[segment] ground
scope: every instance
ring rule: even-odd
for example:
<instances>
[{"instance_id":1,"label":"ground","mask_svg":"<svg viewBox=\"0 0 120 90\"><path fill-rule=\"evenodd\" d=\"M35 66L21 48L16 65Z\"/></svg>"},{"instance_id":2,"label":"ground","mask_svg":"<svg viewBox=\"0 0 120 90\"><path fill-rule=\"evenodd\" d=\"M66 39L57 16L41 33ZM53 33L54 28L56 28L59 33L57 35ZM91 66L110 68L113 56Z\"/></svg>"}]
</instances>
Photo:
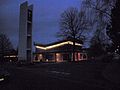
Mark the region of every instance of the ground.
<instances>
[{"instance_id":1,"label":"ground","mask_svg":"<svg viewBox=\"0 0 120 90\"><path fill-rule=\"evenodd\" d=\"M113 83L103 77L102 72L108 63L104 63L98 62L100 63L92 62L73 62L70 63L40 63L33 65L19 67L13 64L7 64L3 67L6 69L10 72L11 75L10 76L9 82L1 83L0 86L0 90L120 90L120 87Z\"/></svg>"}]
</instances>

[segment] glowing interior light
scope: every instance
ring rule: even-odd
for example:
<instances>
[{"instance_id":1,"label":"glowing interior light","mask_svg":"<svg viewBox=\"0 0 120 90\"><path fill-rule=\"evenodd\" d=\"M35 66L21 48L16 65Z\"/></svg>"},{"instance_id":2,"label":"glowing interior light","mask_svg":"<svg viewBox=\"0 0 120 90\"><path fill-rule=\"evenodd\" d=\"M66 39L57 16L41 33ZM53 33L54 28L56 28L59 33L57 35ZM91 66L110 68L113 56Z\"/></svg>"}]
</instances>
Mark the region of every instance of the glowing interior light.
<instances>
[{"instance_id":1,"label":"glowing interior light","mask_svg":"<svg viewBox=\"0 0 120 90\"><path fill-rule=\"evenodd\" d=\"M0 78L0 81L3 81L4 79L5 78Z\"/></svg>"},{"instance_id":2,"label":"glowing interior light","mask_svg":"<svg viewBox=\"0 0 120 90\"><path fill-rule=\"evenodd\" d=\"M11 55L10 57L17 57L15 55Z\"/></svg>"},{"instance_id":3,"label":"glowing interior light","mask_svg":"<svg viewBox=\"0 0 120 90\"><path fill-rule=\"evenodd\" d=\"M6 57L10 57L8 56L3 56Z\"/></svg>"},{"instance_id":4,"label":"glowing interior light","mask_svg":"<svg viewBox=\"0 0 120 90\"><path fill-rule=\"evenodd\" d=\"M80 62L81 57L79 52L78 55L78 59Z\"/></svg>"},{"instance_id":5,"label":"glowing interior light","mask_svg":"<svg viewBox=\"0 0 120 90\"><path fill-rule=\"evenodd\" d=\"M44 47L42 46L36 46L36 48L40 48L41 49L46 50L58 47L66 44L70 44L73 45L73 42L69 41L65 42L64 42L57 44L53 45ZM80 46L82 46L82 44L76 43L75 44L75 45Z\"/></svg>"},{"instance_id":6,"label":"glowing interior light","mask_svg":"<svg viewBox=\"0 0 120 90\"><path fill-rule=\"evenodd\" d=\"M18 57L14 55L9 55L11 56L3 56L6 57Z\"/></svg>"},{"instance_id":7,"label":"glowing interior light","mask_svg":"<svg viewBox=\"0 0 120 90\"><path fill-rule=\"evenodd\" d=\"M119 51L119 49L116 49L116 51Z\"/></svg>"},{"instance_id":8,"label":"glowing interior light","mask_svg":"<svg viewBox=\"0 0 120 90\"><path fill-rule=\"evenodd\" d=\"M60 56L57 52L56 57L57 62L58 61L60 57Z\"/></svg>"}]
</instances>

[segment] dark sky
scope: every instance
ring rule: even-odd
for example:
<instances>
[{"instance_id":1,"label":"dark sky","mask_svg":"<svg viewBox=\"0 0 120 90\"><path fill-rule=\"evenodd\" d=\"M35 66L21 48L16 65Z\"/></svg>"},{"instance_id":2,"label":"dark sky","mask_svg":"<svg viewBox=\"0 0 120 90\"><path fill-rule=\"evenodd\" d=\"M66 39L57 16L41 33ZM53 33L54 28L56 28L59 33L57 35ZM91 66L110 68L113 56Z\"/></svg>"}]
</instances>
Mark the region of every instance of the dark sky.
<instances>
[{"instance_id":1,"label":"dark sky","mask_svg":"<svg viewBox=\"0 0 120 90\"><path fill-rule=\"evenodd\" d=\"M56 33L59 29L59 24L60 14L65 10L70 7L75 7L79 9L80 7L80 2L83 0L28 0L29 4L33 4L34 5L33 28L33 41L40 43L48 43L53 42L57 40L56 35ZM16 46L17 48L18 42L19 20L19 9L20 3L22 3L26 1L27 0L0 0L0 32L3 32L8 35L8 36L12 42L15 48Z\"/></svg>"}]
</instances>

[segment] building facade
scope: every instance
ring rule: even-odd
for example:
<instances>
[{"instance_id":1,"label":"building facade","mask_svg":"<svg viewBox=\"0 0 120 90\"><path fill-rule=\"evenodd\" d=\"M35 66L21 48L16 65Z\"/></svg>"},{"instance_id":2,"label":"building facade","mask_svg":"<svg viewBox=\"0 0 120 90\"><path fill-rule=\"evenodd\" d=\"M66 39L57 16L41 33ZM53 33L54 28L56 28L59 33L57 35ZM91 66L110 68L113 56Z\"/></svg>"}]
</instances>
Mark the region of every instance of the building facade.
<instances>
[{"instance_id":1,"label":"building facade","mask_svg":"<svg viewBox=\"0 0 120 90\"><path fill-rule=\"evenodd\" d=\"M32 24L33 10L33 5L28 6L28 2L25 2L21 4L20 7L20 11L19 26L19 39L18 54L18 60L21 61L21 60L26 61L31 61L32 59Z\"/></svg>"},{"instance_id":2,"label":"building facade","mask_svg":"<svg viewBox=\"0 0 120 90\"><path fill-rule=\"evenodd\" d=\"M37 61L40 62L38 61L53 62L68 62L73 60L73 40L61 40L63 41L56 42L49 44L45 45L41 44L34 44L35 46L35 54L34 52L35 60L33 61ZM82 50L82 42L77 40L75 42L75 61L87 60L87 53Z\"/></svg>"}]
</instances>

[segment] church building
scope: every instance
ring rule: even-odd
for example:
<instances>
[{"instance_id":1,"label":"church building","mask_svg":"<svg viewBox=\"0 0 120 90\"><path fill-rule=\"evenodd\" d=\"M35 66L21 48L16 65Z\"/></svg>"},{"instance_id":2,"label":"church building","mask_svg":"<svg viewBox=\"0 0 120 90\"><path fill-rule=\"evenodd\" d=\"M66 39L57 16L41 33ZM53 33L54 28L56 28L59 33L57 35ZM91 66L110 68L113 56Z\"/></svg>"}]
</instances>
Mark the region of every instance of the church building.
<instances>
[{"instance_id":1,"label":"church building","mask_svg":"<svg viewBox=\"0 0 120 90\"><path fill-rule=\"evenodd\" d=\"M35 43L34 46L35 44L35 54L34 52L35 60L33 61L40 62L40 61L47 62L68 62L73 60L73 40L71 39L67 39L69 40L64 40L48 44L44 45L45 44L39 44ZM74 53L75 57L75 61L87 60L87 53L82 50L82 48L83 42L79 40L75 40L75 49L74 47L75 55Z\"/></svg>"}]
</instances>

